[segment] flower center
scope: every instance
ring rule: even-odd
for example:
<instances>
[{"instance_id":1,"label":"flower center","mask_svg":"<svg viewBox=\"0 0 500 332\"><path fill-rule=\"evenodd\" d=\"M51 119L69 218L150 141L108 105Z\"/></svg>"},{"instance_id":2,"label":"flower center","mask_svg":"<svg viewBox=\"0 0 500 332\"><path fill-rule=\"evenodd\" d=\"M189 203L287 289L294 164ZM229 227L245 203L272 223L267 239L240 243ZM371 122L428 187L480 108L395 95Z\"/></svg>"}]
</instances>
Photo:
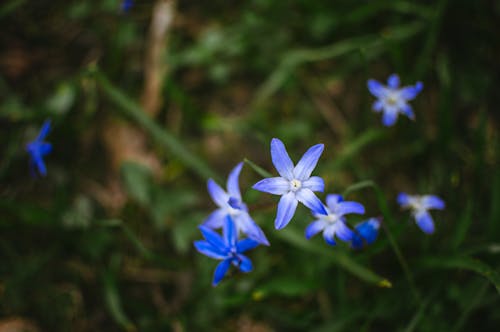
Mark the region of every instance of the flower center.
<instances>
[{"instance_id":1,"label":"flower center","mask_svg":"<svg viewBox=\"0 0 500 332\"><path fill-rule=\"evenodd\" d=\"M397 96L391 95L386 99L387 104L391 105L392 106L396 105L398 100Z\"/></svg>"},{"instance_id":2,"label":"flower center","mask_svg":"<svg viewBox=\"0 0 500 332\"><path fill-rule=\"evenodd\" d=\"M329 214L323 217L323 219L327 222L331 224L332 224L338 221L339 218L338 217L336 214Z\"/></svg>"},{"instance_id":3,"label":"flower center","mask_svg":"<svg viewBox=\"0 0 500 332\"><path fill-rule=\"evenodd\" d=\"M301 187L302 185L301 181L297 180L298 179L294 179L290 181L290 190L294 192L298 191Z\"/></svg>"}]
</instances>

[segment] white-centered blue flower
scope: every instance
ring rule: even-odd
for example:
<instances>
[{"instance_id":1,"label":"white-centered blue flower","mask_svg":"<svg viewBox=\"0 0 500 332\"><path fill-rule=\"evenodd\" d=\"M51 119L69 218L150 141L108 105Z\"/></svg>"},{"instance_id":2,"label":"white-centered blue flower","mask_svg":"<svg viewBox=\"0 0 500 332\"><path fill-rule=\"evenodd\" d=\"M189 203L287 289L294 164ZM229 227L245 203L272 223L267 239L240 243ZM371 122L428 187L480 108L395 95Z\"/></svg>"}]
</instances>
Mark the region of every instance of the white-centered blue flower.
<instances>
[{"instance_id":1,"label":"white-centered blue flower","mask_svg":"<svg viewBox=\"0 0 500 332\"><path fill-rule=\"evenodd\" d=\"M355 227L353 236L351 240L351 247L355 249L361 249L363 246L372 244L376 240L380 226L380 220L376 218L371 218L367 220L357 224Z\"/></svg>"},{"instance_id":2,"label":"white-centered blue flower","mask_svg":"<svg viewBox=\"0 0 500 332\"><path fill-rule=\"evenodd\" d=\"M207 185L210 196L219 208L210 214L208 218L204 221L203 225L210 228L215 229L223 227L227 216L230 216L234 222L238 231L244 233L250 238L264 245L269 245L267 238L262 230L249 215L247 206L242 200L238 180L244 163L239 163L230 173L227 182L227 192L222 189L214 180L209 179Z\"/></svg>"},{"instance_id":3,"label":"white-centered blue flower","mask_svg":"<svg viewBox=\"0 0 500 332\"><path fill-rule=\"evenodd\" d=\"M422 231L428 234L432 234L435 228L434 226L434 222L428 210L433 209L443 210L445 208L445 204L443 200L437 196L433 195L409 195L405 193L400 193L397 198L397 200L401 207L405 209L410 209L413 216L417 224Z\"/></svg>"},{"instance_id":4,"label":"white-centered blue flower","mask_svg":"<svg viewBox=\"0 0 500 332\"><path fill-rule=\"evenodd\" d=\"M362 204L352 201L343 201L342 195L330 194L326 196L327 207L325 205L326 215L320 214L313 214L317 219L308 225L305 230L305 237L308 239L320 232L323 231L323 236L326 242L331 245L336 245L335 236L341 240L346 242L350 242L354 233L346 224L345 215L353 213L358 214L364 214L365 210Z\"/></svg>"},{"instance_id":5,"label":"white-centered blue flower","mask_svg":"<svg viewBox=\"0 0 500 332\"><path fill-rule=\"evenodd\" d=\"M408 101L414 99L423 88L423 82L418 82L413 86L399 87L400 83L399 75L393 74L388 79L386 86L377 81L372 79L368 80L367 85L371 94L378 98L373 104L372 109L376 112L383 112L382 122L386 126L392 126L396 121L399 113L406 115L410 119L414 120L415 116L411 106L408 103Z\"/></svg>"},{"instance_id":6,"label":"white-centered blue flower","mask_svg":"<svg viewBox=\"0 0 500 332\"><path fill-rule=\"evenodd\" d=\"M291 221L297 207L299 201L314 212L312 213L326 214L323 204L316 196L314 192L324 192L324 181L321 177L311 175L324 149L324 144L318 144L313 146L306 151L295 167L290 158L282 141L274 137L271 142L271 155L273 163L280 176L264 179L255 184L252 188L260 191L282 196L278 204L277 215L275 221L275 229L283 229Z\"/></svg>"}]
</instances>

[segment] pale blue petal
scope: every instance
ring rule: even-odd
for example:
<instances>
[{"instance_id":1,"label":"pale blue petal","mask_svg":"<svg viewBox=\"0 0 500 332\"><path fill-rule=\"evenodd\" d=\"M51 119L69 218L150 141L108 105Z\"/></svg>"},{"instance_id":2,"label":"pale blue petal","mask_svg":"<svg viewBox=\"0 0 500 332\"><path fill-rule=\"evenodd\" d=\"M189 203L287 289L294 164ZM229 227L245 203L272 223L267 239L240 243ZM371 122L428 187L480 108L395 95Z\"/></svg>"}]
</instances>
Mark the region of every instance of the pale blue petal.
<instances>
[{"instance_id":1,"label":"pale blue petal","mask_svg":"<svg viewBox=\"0 0 500 332\"><path fill-rule=\"evenodd\" d=\"M265 235L263 231L255 222L248 213L241 213L238 217L238 221L241 228L242 232L252 239L263 245L269 246L270 244Z\"/></svg>"},{"instance_id":2,"label":"pale blue petal","mask_svg":"<svg viewBox=\"0 0 500 332\"><path fill-rule=\"evenodd\" d=\"M398 114L397 111L390 110L386 110L383 114L382 118L382 122L384 126L392 126L396 122Z\"/></svg>"},{"instance_id":3,"label":"pale blue petal","mask_svg":"<svg viewBox=\"0 0 500 332\"><path fill-rule=\"evenodd\" d=\"M274 137L271 142L271 153L272 161L276 169L280 175L286 179L291 180L293 179L293 169L294 165L288 154L284 145L282 141Z\"/></svg>"},{"instance_id":4,"label":"pale blue petal","mask_svg":"<svg viewBox=\"0 0 500 332\"><path fill-rule=\"evenodd\" d=\"M437 209L441 210L445 208L445 203L442 199L437 196L433 195L426 195L422 197L422 203L425 209Z\"/></svg>"},{"instance_id":5,"label":"pale blue petal","mask_svg":"<svg viewBox=\"0 0 500 332\"><path fill-rule=\"evenodd\" d=\"M398 194L397 200L398 204L404 207L408 206L410 203L410 196L407 194L403 192L402 192Z\"/></svg>"},{"instance_id":6,"label":"pale blue petal","mask_svg":"<svg viewBox=\"0 0 500 332\"><path fill-rule=\"evenodd\" d=\"M415 115L412 108L409 104L404 104L401 108L401 112L406 115L406 116L412 120L416 119L415 118Z\"/></svg>"},{"instance_id":7,"label":"pale blue petal","mask_svg":"<svg viewBox=\"0 0 500 332\"><path fill-rule=\"evenodd\" d=\"M375 100L377 101L373 102L372 106L372 110L376 112L379 112L383 110L384 104L381 100Z\"/></svg>"},{"instance_id":8,"label":"pale blue petal","mask_svg":"<svg viewBox=\"0 0 500 332\"><path fill-rule=\"evenodd\" d=\"M50 120L46 120L43 124L39 134L37 138L36 139L37 141L41 141L47 136L50 131L51 126L51 122Z\"/></svg>"},{"instance_id":9,"label":"pale blue petal","mask_svg":"<svg viewBox=\"0 0 500 332\"><path fill-rule=\"evenodd\" d=\"M371 79L367 81L367 85L368 89L372 95L378 98L380 98L384 95L385 91L385 87L379 82L373 79Z\"/></svg>"},{"instance_id":10,"label":"pale blue petal","mask_svg":"<svg viewBox=\"0 0 500 332\"><path fill-rule=\"evenodd\" d=\"M195 248L201 253L211 258L218 259L225 259L228 255L222 251L218 248L214 247L213 245L206 241L195 241L194 244Z\"/></svg>"},{"instance_id":11,"label":"pale blue petal","mask_svg":"<svg viewBox=\"0 0 500 332\"><path fill-rule=\"evenodd\" d=\"M259 245L259 243L258 242L248 238L245 238L237 243L237 252L239 253L243 253L246 251L253 249Z\"/></svg>"},{"instance_id":12,"label":"pale blue petal","mask_svg":"<svg viewBox=\"0 0 500 332\"><path fill-rule=\"evenodd\" d=\"M228 248L232 248L236 246L237 238L238 236L237 232L237 228L235 226L233 221L229 215L226 217L226 221L225 224L223 228L223 234L225 243Z\"/></svg>"},{"instance_id":13,"label":"pale blue petal","mask_svg":"<svg viewBox=\"0 0 500 332\"><path fill-rule=\"evenodd\" d=\"M312 172L316 166L319 159L324 149L324 144L317 144L308 149L304 154L298 163L294 168L293 173L298 180L303 181L309 178Z\"/></svg>"},{"instance_id":14,"label":"pale blue petal","mask_svg":"<svg viewBox=\"0 0 500 332\"><path fill-rule=\"evenodd\" d=\"M239 176L243 166L243 162L240 162L230 173L227 180L227 188L229 196L237 198L239 200L241 200L241 195L239 187Z\"/></svg>"},{"instance_id":15,"label":"pale blue petal","mask_svg":"<svg viewBox=\"0 0 500 332\"><path fill-rule=\"evenodd\" d=\"M400 90L401 96L403 98L407 100L411 100L413 99L422 91L423 87L423 83L422 82L418 82L414 85L416 86L409 86L405 87Z\"/></svg>"},{"instance_id":16,"label":"pale blue petal","mask_svg":"<svg viewBox=\"0 0 500 332\"><path fill-rule=\"evenodd\" d=\"M330 211L334 211L337 209L337 205L341 202L343 201L343 197L341 195L335 194L329 194L326 196L326 200L327 206L330 210Z\"/></svg>"},{"instance_id":17,"label":"pale blue petal","mask_svg":"<svg viewBox=\"0 0 500 332\"><path fill-rule=\"evenodd\" d=\"M325 186L323 178L317 176L313 176L303 182L302 185L303 188L307 188L313 191L314 192L323 192Z\"/></svg>"},{"instance_id":18,"label":"pale blue petal","mask_svg":"<svg viewBox=\"0 0 500 332\"><path fill-rule=\"evenodd\" d=\"M227 203L229 199L229 197L227 193L212 179L208 179L207 185L208 191L212 199L219 207L223 207L227 206Z\"/></svg>"},{"instance_id":19,"label":"pale blue petal","mask_svg":"<svg viewBox=\"0 0 500 332\"><path fill-rule=\"evenodd\" d=\"M316 220L308 225L305 230L305 236L308 240L309 239L315 235L323 230L328 225L325 221L321 220Z\"/></svg>"},{"instance_id":20,"label":"pale blue petal","mask_svg":"<svg viewBox=\"0 0 500 332\"><path fill-rule=\"evenodd\" d=\"M227 259L225 260L224 260L218 264L215 270L214 275L212 286L215 286L223 279L229 268L231 263L231 259Z\"/></svg>"},{"instance_id":21,"label":"pale blue petal","mask_svg":"<svg viewBox=\"0 0 500 332\"><path fill-rule=\"evenodd\" d=\"M416 222L419 227L424 233L431 234L434 232L434 223L432 218L430 214L426 211L420 211L415 214L415 218Z\"/></svg>"},{"instance_id":22,"label":"pale blue petal","mask_svg":"<svg viewBox=\"0 0 500 332\"><path fill-rule=\"evenodd\" d=\"M225 251L226 249L226 244L225 244L223 239L220 235L209 228L206 227L200 224L199 228L202 233L202 234L207 241L216 248L220 249L221 251Z\"/></svg>"},{"instance_id":23,"label":"pale blue petal","mask_svg":"<svg viewBox=\"0 0 500 332\"><path fill-rule=\"evenodd\" d=\"M247 257L243 255L238 255L239 262L238 266L240 271L246 273L252 271L253 267L251 260Z\"/></svg>"},{"instance_id":24,"label":"pale blue petal","mask_svg":"<svg viewBox=\"0 0 500 332\"><path fill-rule=\"evenodd\" d=\"M272 194L278 195L282 195L286 193L290 190L290 182L282 177L273 177L271 178L267 178L262 180L258 182L252 186L253 189Z\"/></svg>"},{"instance_id":25,"label":"pale blue petal","mask_svg":"<svg viewBox=\"0 0 500 332\"><path fill-rule=\"evenodd\" d=\"M341 240L346 242L350 242L353 236L354 232L342 221L338 221L335 223L336 229L335 235Z\"/></svg>"},{"instance_id":26,"label":"pale blue petal","mask_svg":"<svg viewBox=\"0 0 500 332\"><path fill-rule=\"evenodd\" d=\"M333 225L329 225L331 226L326 227L323 233L324 240L325 240L327 244L334 246L336 245L336 242L334 238L336 227Z\"/></svg>"},{"instance_id":27,"label":"pale blue petal","mask_svg":"<svg viewBox=\"0 0 500 332\"><path fill-rule=\"evenodd\" d=\"M211 213L203 223L203 226L213 229L217 229L223 227L227 213L227 211L223 209L217 209Z\"/></svg>"},{"instance_id":28,"label":"pale blue petal","mask_svg":"<svg viewBox=\"0 0 500 332\"><path fill-rule=\"evenodd\" d=\"M312 214L322 214L327 215L327 211L325 209L323 204L315 194L309 189L305 188L302 188L295 193L296 199L306 206L307 207L314 213Z\"/></svg>"},{"instance_id":29,"label":"pale blue petal","mask_svg":"<svg viewBox=\"0 0 500 332\"><path fill-rule=\"evenodd\" d=\"M277 211L277 215L275 221L275 228L280 229L284 228L291 220L297 208L298 202L293 192L289 192L281 197L280 202L279 200Z\"/></svg>"},{"instance_id":30,"label":"pale blue petal","mask_svg":"<svg viewBox=\"0 0 500 332\"><path fill-rule=\"evenodd\" d=\"M392 89L396 89L398 88L400 84L400 80L398 75L397 74L394 74L390 75L387 81L388 87L390 87Z\"/></svg>"},{"instance_id":31,"label":"pale blue petal","mask_svg":"<svg viewBox=\"0 0 500 332\"><path fill-rule=\"evenodd\" d=\"M365 209L363 205L357 202L349 201L343 201L345 202L340 202L336 208L335 213L342 216L342 215L354 213L355 214L363 214L365 213Z\"/></svg>"}]
</instances>

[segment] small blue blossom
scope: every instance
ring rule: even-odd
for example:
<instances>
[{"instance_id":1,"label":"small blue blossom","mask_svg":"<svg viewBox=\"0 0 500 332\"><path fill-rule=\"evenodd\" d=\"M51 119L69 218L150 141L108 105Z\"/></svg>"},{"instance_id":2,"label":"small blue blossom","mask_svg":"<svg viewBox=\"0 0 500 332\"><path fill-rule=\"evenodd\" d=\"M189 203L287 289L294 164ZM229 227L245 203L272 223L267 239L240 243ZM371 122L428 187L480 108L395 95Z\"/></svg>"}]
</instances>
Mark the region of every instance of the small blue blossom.
<instances>
[{"instance_id":1,"label":"small blue blossom","mask_svg":"<svg viewBox=\"0 0 500 332\"><path fill-rule=\"evenodd\" d=\"M223 227L227 216L230 216L236 225L238 232L244 233L250 238L264 245L269 245L267 238L262 230L249 215L247 206L242 200L238 180L244 163L239 163L230 173L227 182L227 192L222 189L214 180L209 179L207 185L210 196L219 208L210 214L208 218L204 221L203 225L210 228L215 229Z\"/></svg>"},{"instance_id":2,"label":"small blue blossom","mask_svg":"<svg viewBox=\"0 0 500 332\"><path fill-rule=\"evenodd\" d=\"M380 221L376 218L371 218L367 220L357 224L355 227L355 231L351 240L351 247L355 249L361 249L365 245L370 245L376 240L380 226Z\"/></svg>"},{"instance_id":3,"label":"small blue blossom","mask_svg":"<svg viewBox=\"0 0 500 332\"><path fill-rule=\"evenodd\" d=\"M442 210L445 208L445 204L443 200L437 196L433 195L409 195L405 193L400 193L397 198L397 200L401 207L405 209L410 209L413 216L416 222L419 227L424 233L431 234L434 232L434 222L428 210L431 209L437 209Z\"/></svg>"},{"instance_id":4,"label":"small blue blossom","mask_svg":"<svg viewBox=\"0 0 500 332\"><path fill-rule=\"evenodd\" d=\"M295 167L287 152L283 142L277 138L273 138L271 142L271 153L272 161L280 176L264 179L255 184L252 188L260 191L282 196L279 202L275 222L275 229L283 229L290 221L295 212L299 201L315 213L322 214L327 213L322 203L313 192L323 192L324 188L324 180L317 176L310 176L313 171L324 148L324 144L318 144L313 146L306 151Z\"/></svg>"},{"instance_id":5,"label":"small blue blossom","mask_svg":"<svg viewBox=\"0 0 500 332\"><path fill-rule=\"evenodd\" d=\"M46 120L42 126L40 132L35 140L31 142L26 145L26 150L29 154L31 158L30 164L33 174L36 174L36 170L43 176L47 176L47 170L43 158L46 155L51 152L52 148L51 144L47 142L44 142L45 137L47 136L50 130L51 124L50 120Z\"/></svg>"},{"instance_id":6,"label":"small blue blossom","mask_svg":"<svg viewBox=\"0 0 500 332\"><path fill-rule=\"evenodd\" d=\"M230 216L227 216L225 225L223 228L223 237L209 228L203 226L199 226L205 240L194 242L195 248L201 253L207 256L222 261L216 266L212 285L215 286L221 281L227 272L231 264L239 268L240 271L245 273L250 272L253 268L251 260L242 254L246 251L254 248L258 246L258 242L248 238L238 241L237 230Z\"/></svg>"},{"instance_id":7,"label":"small blue blossom","mask_svg":"<svg viewBox=\"0 0 500 332\"><path fill-rule=\"evenodd\" d=\"M121 10L126 13L127 12L133 7L134 3L134 1L132 0L122 0L121 6Z\"/></svg>"},{"instance_id":8,"label":"small blue blossom","mask_svg":"<svg viewBox=\"0 0 500 332\"><path fill-rule=\"evenodd\" d=\"M373 104L372 109L376 112L383 112L383 116L382 121L385 126L391 126L397 121L398 113L402 113L412 120L414 120L415 116L411 106L407 102L410 100L414 99L423 88L423 82L418 82L413 86L406 86L399 89L400 81L398 74L393 74L388 78L387 87L377 81L372 79L368 80L367 85L371 94L378 98Z\"/></svg>"},{"instance_id":9,"label":"small blue blossom","mask_svg":"<svg viewBox=\"0 0 500 332\"><path fill-rule=\"evenodd\" d=\"M341 240L346 242L350 242L354 233L346 224L345 215L353 213L358 214L364 214L365 212L364 206L357 202L351 201L343 201L342 195L333 194L326 195L327 206L325 208L327 215L319 214L313 214L318 219L306 226L305 233L305 237L309 239L321 231L323 231L323 236L326 242L330 245L336 245L335 236Z\"/></svg>"}]
</instances>

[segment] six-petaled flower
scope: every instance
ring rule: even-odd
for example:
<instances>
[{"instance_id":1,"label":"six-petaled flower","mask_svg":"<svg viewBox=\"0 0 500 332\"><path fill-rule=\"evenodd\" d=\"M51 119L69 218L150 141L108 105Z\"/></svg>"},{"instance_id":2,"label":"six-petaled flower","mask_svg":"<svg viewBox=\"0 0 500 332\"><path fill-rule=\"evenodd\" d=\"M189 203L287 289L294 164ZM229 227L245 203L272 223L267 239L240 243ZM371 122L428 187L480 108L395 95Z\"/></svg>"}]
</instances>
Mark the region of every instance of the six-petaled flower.
<instances>
[{"instance_id":1,"label":"six-petaled flower","mask_svg":"<svg viewBox=\"0 0 500 332\"><path fill-rule=\"evenodd\" d=\"M332 194L326 195L326 201L327 205L325 208L327 215L319 214L313 214L318 219L308 225L305 231L306 238L309 239L321 231L323 231L323 236L326 242L331 245L336 245L335 236L341 240L346 242L350 242L353 236L353 232L346 224L346 220L345 215L353 213L358 214L364 214L365 210L363 206L360 203L352 201L343 201L342 195Z\"/></svg>"},{"instance_id":2,"label":"six-petaled flower","mask_svg":"<svg viewBox=\"0 0 500 332\"><path fill-rule=\"evenodd\" d=\"M278 204L277 215L275 221L275 229L281 229L289 223L295 213L298 202L300 202L317 214L326 214L326 211L322 203L319 199L313 192L324 192L324 180L317 176L310 176L313 171L324 148L324 144L318 144L313 146L307 150L295 167L287 152L283 142L277 138L273 138L271 142L271 153L272 161L280 176L264 179L255 184L253 188L260 191L282 196Z\"/></svg>"},{"instance_id":3,"label":"six-petaled flower","mask_svg":"<svg viewBox=\"0 0 500 332\"><path fill-rule=\"evenodd\" d=\"M423 88L423 82L418 82L413 86L399 87L400 83L399 75L393 74L388 78L387 87L377 81L372 79L368 80L367 85L370 92L378 99L373 104L372 109L376 112L383 112L382 122L386 126L392 126L396 121L399 113L403 114L413 120L414 120L415 116L411 106L408 103L408 101L414 99Z\"/></svg>"},{"instance_id":4,"label":"six-petaled flower","mask_svg":"<svg viewBox=\"0 0 500 332\"><path fill-rule=\"evenodd\" d=\"M380 226L380 221L376 218L371 218L367 220L357 224L354 229L354 233L351 240L351 247L354 249L361 249L365 245L370 245L376 240Z\"/></svg>"},{"instance_id":5,"label":"six-petaled flower","mask_svg":"<svg viewBox=\"0 0 500 332\"><path fill-rule=\"evenodd\" d=\"M230 216L226 216L225 225L223 228L223 237L211 229L204 226L199 226L205 240L195 241L194 246L199 252L207 256L221 261L217 266L215 270L212 285L215 286L221 281L227 272L231 264L239 268L240 272L250 272L253 268L251 260L243 254L245 252L258 246L258 242L248 238L243 239L238 241L237 230Z\"/></svg>"},{"instance_id":6,"label":"six-petaled flower","mask_svg":"<svg viewBox=\"0 0 500 332\"><path fill-rule=\"evenodd\" d=\"M428 234L432 234L434 231L434 222L428 210L433 209L437 209L442 210L446 207L444 201L440 198L434 195L409 195L405 193L400 193L397 198L398 203L405 209L410 209L413 216L417 224L422 231Z\"/></svg>"},{"instance_id":7,"label":"six-petaled flower","mask_svg":"<svg viewBox=\"0 0 500 332\"><path fill-rule=\"evenodd\" d=\"M44 141L50 130L51 124L50 120L46 120L43 125L36 139L26 145L26 150L29 154L31 158L30 163L31 169L33 174L36 174L36 171L43 176L47 175L47 170L43 158L44 156L51 152L53 146L49 143Z\"/></svg>"},{"instance_id":8,"label":"six-petaled flower","mask_svg":"<svg viewBox=\"0 0 500 332\"><path fill-rule=\"evenodd\" d=\"M242 200L238 182L239 176L244 163L239 163L230 173L227 180L227 192L222 189L214 180L209 179L207 185L209 193L213 201L217 204L219 208L210 214L208 218L204 221L204 226L214 229L221 228L224 224L226 218L229 214L236 225L238 232L242 232L252 239L264 245L269 245L267 238L262 230L249 215L247 206Z\"/></svg>"}]
</instances>

